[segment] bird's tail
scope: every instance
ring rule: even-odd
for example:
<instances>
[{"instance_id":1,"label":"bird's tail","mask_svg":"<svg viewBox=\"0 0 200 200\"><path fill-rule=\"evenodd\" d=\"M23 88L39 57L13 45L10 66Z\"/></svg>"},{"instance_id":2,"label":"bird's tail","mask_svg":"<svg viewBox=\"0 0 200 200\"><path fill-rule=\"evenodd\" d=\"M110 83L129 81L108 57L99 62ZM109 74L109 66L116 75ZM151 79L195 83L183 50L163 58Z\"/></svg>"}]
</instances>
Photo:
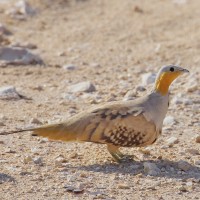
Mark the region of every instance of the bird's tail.
<instances>
[{"instance_id":1,"label":"bird's tail","mask_svg":"<svg viewBox=\"0 0 200 200\"><path fill-rule=\"evenodd\" d=\"M64 124L55 124L51 125L47 125L35 128L30 128L19 130L12 131L6 132L4 132L0 133L0 135L7 135L22 132L32 131L33 132L32 135L35 136L39 136L46 137L52 140L70 141L74 141L78 139L78 134L77 134L74 132L69 132L65 126Z\"/></svg>"}]
</instances>

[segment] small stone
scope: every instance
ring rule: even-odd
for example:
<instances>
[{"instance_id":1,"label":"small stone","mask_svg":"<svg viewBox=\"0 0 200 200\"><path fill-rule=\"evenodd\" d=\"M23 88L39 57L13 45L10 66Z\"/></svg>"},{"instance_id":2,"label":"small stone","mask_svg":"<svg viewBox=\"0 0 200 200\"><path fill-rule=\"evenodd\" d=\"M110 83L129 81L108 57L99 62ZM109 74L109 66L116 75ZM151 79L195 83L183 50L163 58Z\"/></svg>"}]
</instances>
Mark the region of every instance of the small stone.
<instances>
[{"instance_id":1,"label":"small stone","mask_svg":"<svg viewBox=\"0 0 200 200\"><path fill-rule=\"evenodd\" d=\"M178 167L180 170L187 171L191 168L191 166L188 162L181 160L178 162Z\"/></svg>"},{"instance_id":2,"label":"small stone","mask_svg":"<svg viewBox=\"0 0 200 200\"><path fill-rule=\"evenodd\" d=\"M148 162L144 162L143 167L144 165L144 172L150 175L154 176L158 175L161 171L160 170L157 166L156 164Z\"/></svg>"},{"instance_id":3,"label":"small stone","mask_svg":"<svg viewBox=\"0 0 200 200\"><path fill-rule=\"evenodd\" d=\"M123 99L124 101L131 100L135 99L136 95L136 92L132 90L128 91L125 95Z\"/></svg>"},{"instance_id":4,"label":"small stone","mask_svg":"<svg viewBox=\"0 0 200 200\"><path fill-rule=\"evenodd\" d=\"M156 74L149 72L150 73L143 74L142 77L142 83L144 86L154 83L156 78Z\"/></svg>"},{"instance_id":5,"label":"small stone","mask_svg":"<svg viewBox=\"0 0 200 200\"><path fill-rule=\"evenodd\" d=\"M74 65L70 64L69 65L65 65L64 64L63 69L68 70L76 70L78 67Z\"/></svg>"},{"instance_id":6,"label":"small stone","mask_svg":"<svg viewBox=\"0 0 200 200\"><path fill-rule=\"evenodd\" d=\"M20 99L20 96L18 92L17 92L15 87L13 86L3 86L5 87L1 87L0 90L0 99L8 100L15 99Z\"/></svg>"},{"instance_id":7,"label":"small stone","mask_svg":"<svg viewBox=\"0 0 200 200\"><path fill-rule=\"evenodd\" d=\"M66 161L64 157L62 156L58 156L55 160L55 166L60 167L58 166L62 166L62 163Z\"/></svg>"},{"instance_id":8,"label":"small stone","mask_svg":"<svg viewBox=\"0 0 200 200\"><path fill-rule=\"evenodd\" d=\"M45 143L49 141L48 138L41 138L38 143L41 143L39 144L44 143Z\"/></svg>"},{"instance_id":9,"label":"small stone","mask_svg":"<svg viewBox=\"0 0 200 200\"><path fill-rule=\"evenodd\" d=\"M200 167L200 160L195 160L194 163L195 165L199 165Z\"/></svg>"},{"instance_id":10,"label":"small stone","mask_svg":"<svg viewBox=\"0 0 200 200\"><path fill-rule=\"evenodd\" d=\"M183 192L187 192L187 191L186 187L182 186L180 186L179 189L179 191Z\"/></svg>"},{"instance_id":11,"label":"small stone","mask_svg":"<svg viewBox=\"0 0 200 200\"><path fill-rule=\"evenodd\" d=\"M175 118L172 116L166 116L163 122L163 125L168 126L170 126L174 124L175 122Z\"/></svg>"},{"instance_id":12,"label":"small stone","mask_svg":"<svg viewBox=\"0 0 200 200\"><path fill-rule=\"evenodd\" d=\"M118 184L118 188L121 189L129 189L130 187L126 184Z\"/></svg>"},{"instance_id":13,"label":"small stone","mask_svg":"<svg viewBox=\"0 0 200 200\"><path fill-rule=\"evenodd\" d=\"M186 149L186 153L187 152L193 155L199 155L200 154L199 150L191 148L190 149Z\"/></svg>"},{"instance_id":14,"label":"small stone","mask_svg":"<svg viewBox=\"0 0 200 200\"><path fill-rule=\"evenodd\" d=\"M0 23L0 35L10 35L11 33L4 25Z\"/></svg>"},{"instance_id":15,"label":"small stone","mask_svg":"<svg viewBox=\"0 0 200 200\"><path fill-rule=\"evenodd\" d=\"M25 165L26 164L32 161L32 157L30 156L25 156L22 161Z\"/></svg>"},{"instance_id":16,"label":"small stone","mask_svg":"<svg viewBox=\"0 0 200 200\"><path fill-rule=\"evenodd\" d=\"M84 81L86 82L81 82L76 84L69 87L69 92L74 92L72 93L81 92L88 92L88 93L96 91L96 89L94 85L89 81Z\"/></svg>"},{"instance_id":17,"label":"small stone","mask_svg":"<svg viewBox=\"0 0 200 200\"><path fill-rule=\"evenodd\" d=\"M25 48L13 47L0 47L0 64L7 65L26 65L33 64L31 65L38 64L44 64L44 63L40 57L39 55L36 55L32 53L32 52Z\"/></svg>"},{"instance_id":18,"label":"small stone","mask_svg":"<svg viewBox=\"0 0 200 200\"><path fill-rule=\"evenodd\" d=\"M191 187L193 186L193 182L191 181L190 181L186 183L186 186Z\"/></svg>"},{"instance_id":19,"label":"small stone","mask_svg":"<svg viewBox=\"0 0 200 200\"><path fill-rule=\"evenodd\" d=\"M98 63L91 63L90 66L94 68L100 68L102 66Z\"/></svg>"},{"instance_id":20,"label":"small stone","mask_svg":"<svg viewBox=\"0 0 200 200\"><path fill-rule=\"evenodd\" d=\"M43 123L36 118L32 118L30 121L31 124L36 124L41 125Z\"/></svg>"},{"instance_id":21,"label":"small stone","mask_svg":"<svg viewBox=\"0 0 200 200\"><path fill-rule=\"evenodd\" d=\"M193 101L191 99L183 97L183 96L181 93L179 94L173 98L171 102L173 103L171 104L176 104L176 105L180 104L187 105L192 105L193 103Z\"/></svg>"},{"instance_id":22,"label":"small stone","mask_svg":"<svg viewBox=\"0 0 200 200\"><path fill-rule=\"evenodd\" d=\"M195 138L196 143L200 143L200 135Z\"/></svg>"},{"instance_id":23,"label":"small stone","mask_svg":"<svg viewBox=\"0 0 200 200\"><path fill-rule=\"evenodd\" d=\"M135 88L136 92L140 91L138 92L142 92L146 91L146 88L142 87L144 86L139 85Z\"/></svg>"},{"instance_id":24,"label":"small stone","mask_svg":"<svg viewBox=\"0 0 200 200\"><path fill-rule=\"evenodd\" d=\"M7 148L5 151L5 153L15 153L17 152L11 149L12 148Z\"/></svg>"},{"instance_id":25,"label":"small stone","mask_svg":"<svg viewBox=\"0 0 200 200\"><path fill-rule=\"evenodd\" d=\"M191 82L193 83L189 83L191 84L187 86L186 91L189 92L193 92L197 90L199 86L200 85L196 82Z\"/></svg>"},{"instance_id":26,"label":"small stone","mask_svg":"<svg viewBox=\"0 0 200 200\"><path fill-rule=\"evenodd\" d=\"M171 147L175 144L178 143L178 138L174 137L170 137L170 138L166 140L166 144L170 147Z\"/></svg>"},{"instance_id":27,"label":"small stone","mask_svg":"<svg viewBox=\"0 0 200 200\"><path fill-rule=\"evenodd\" d=\"M139 151L144 154L148 155L152 154L151 153L152 148L151 147L147 147L145 148L140 148Z\"/></svg>"},{"instance_id":28,"label":"small stone","mask_svg":"<svg viewBox=\"0 0 200 200\"><path fill-rule=\"evenodd\" d=\"M43 165L43 162L41 157L37 157L33 159L33 162L38 165Z\"/></svg>"},{"instance_id":29,"label":"small stone","mask_svg":"<svg viewBox=\"0 0 200 200\"><path fill-rule=\"evenodd\" d=\"M28 15L32 15L36 14L36 13L35 9L32 8L29 2L25 1L26 0L22 0L18 2L17 1L16 6L21 14Z\"/></svg>"}]
</instances>

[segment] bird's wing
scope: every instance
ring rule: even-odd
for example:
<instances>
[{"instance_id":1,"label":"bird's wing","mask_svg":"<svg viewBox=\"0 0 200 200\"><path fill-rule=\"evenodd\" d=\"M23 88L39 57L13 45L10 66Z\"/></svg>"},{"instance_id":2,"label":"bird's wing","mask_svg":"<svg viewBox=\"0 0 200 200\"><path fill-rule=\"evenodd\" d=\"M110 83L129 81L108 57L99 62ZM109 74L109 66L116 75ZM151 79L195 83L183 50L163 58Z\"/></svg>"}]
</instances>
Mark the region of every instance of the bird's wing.
<instances>
[{"instance_id":1,"label":"bird's wing","mask_svg":"<svg viewBox=\"0 0 200 200\"><path fill-rule=\"evenodd\" d=\"M52 128L50 124L50 129L55 131L44 130L43 134L40 134L40 130L38 131L39 135L45 136L55 140L61 140L68 141L72 140L93 142L102 143L109 143L121 146L138 146L143 144L151 140L151 135L155 133L155 126L152 122L148 122L145 118L143 114L143 108L134 105L130 105L130 102L112 102L94 108L86 112L83 112L73 117L67 121Z\"/></svg>"}]
</instances>

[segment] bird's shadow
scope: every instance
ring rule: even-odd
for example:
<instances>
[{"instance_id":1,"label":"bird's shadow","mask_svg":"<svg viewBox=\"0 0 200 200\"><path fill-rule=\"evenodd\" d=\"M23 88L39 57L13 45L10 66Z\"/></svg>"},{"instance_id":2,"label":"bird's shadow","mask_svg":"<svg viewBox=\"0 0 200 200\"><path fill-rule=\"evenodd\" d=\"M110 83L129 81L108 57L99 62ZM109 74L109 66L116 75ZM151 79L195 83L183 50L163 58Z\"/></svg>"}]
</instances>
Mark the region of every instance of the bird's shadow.
<instances>
[{"instance_id":1,"label":"bird's shadow","mask_svg":"<svg viewBox=\"0 0 200 200\"><path fill-rule=\"evenodd\" d=\"M180 179L186 179L186 180L191 178L198 179L200 182L200 168L188 163L189 169L184 171L179 168L178 165L179 161L161 160L147 160L143 161L131 161L123 163L115 163L95 164L76 167L74 167L78 170L88 171L95 172L99 172L107 174L127 174L136 175L140 174L144 176L150 175L144 171L144 163L147 162L153 163L161 169L157 174L152 176Z\"/></svg>"},{"instance_id":2,"label":"bird's shadow","mask_svg":"<svg viewBox=\"0 0 200 200\"><path fill-rule=\"evenodd\" d=\"M5 182L16 182L16 180L11 176L7 174L1 173L0 174L0 184L4 183Z\"/></svg>"}]
</instances>

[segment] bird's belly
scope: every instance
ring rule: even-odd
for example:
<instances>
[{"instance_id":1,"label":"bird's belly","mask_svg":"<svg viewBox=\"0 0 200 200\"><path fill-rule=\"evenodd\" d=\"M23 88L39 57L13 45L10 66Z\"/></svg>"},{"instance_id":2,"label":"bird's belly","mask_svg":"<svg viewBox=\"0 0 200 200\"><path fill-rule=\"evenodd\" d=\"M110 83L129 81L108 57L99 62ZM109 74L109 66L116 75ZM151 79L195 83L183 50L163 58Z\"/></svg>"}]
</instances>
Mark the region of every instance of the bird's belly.
<instances>
[{"instance_id":1,"label":"bird's belly","mask_svg":"<svg viewBox=\"0 0 200 200\"><path fill-rule=\"evenodd\" d=\"M112 144L116 146L125 147L138 147L150 145L156 141L157 137L156 130L153 134L153 132L145 132L137 131L132 129L126 130L122 128L119 129L112 132L108 135L104 135L103 141L106 143L108 143Z\"/></svg>"}]
</instances>

